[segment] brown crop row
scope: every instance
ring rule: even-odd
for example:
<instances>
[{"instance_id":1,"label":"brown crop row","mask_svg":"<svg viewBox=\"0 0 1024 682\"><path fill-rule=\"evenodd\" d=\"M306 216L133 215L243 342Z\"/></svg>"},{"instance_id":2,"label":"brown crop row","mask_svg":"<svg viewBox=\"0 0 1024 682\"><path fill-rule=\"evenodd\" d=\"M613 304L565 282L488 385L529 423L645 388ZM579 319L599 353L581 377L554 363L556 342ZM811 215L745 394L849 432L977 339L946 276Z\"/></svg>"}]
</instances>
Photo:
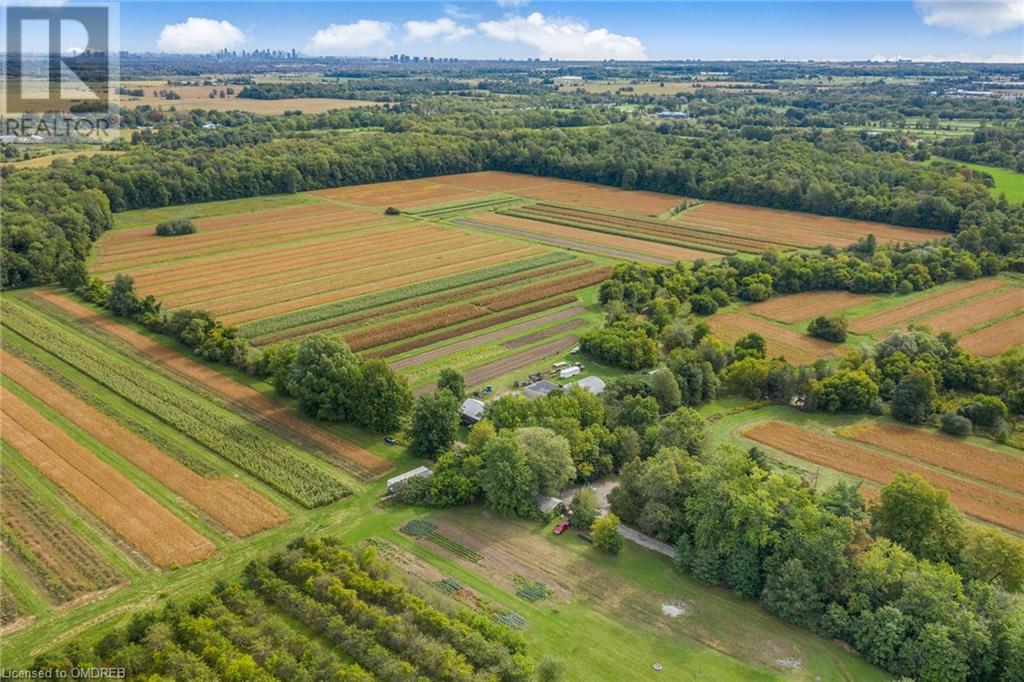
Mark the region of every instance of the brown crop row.
<instances>
[{"instance_id":1,"label":"brown crop row","mask_svg":"<svg viewBox=\"0 0 1024 682\"><path fill-rule=\"evenodd\" d=\"M1024 494L1024 457L1015 457L921 428L892 424L867 423L839 431L842 436L884 449L912 459L1019 493Z\"/></svg>"},{"instance_id":2,"label":"brown crop row","mask_svg":"<svg viewBox=\"0 0 1024 682\"><path fill-rule=\"evenodd\" d=\"M1002 317L1014 311L1024 308L1024 289L1010 288L985 297L972 300L970 304L945 311L924 318L919 321L928 325L937 333L942 332L957 334L982 324Z\"/></svg>"},{"instance_id":3,"label":"brown crop row","mask_svg":"<svg viewBox=\"0 0 1024 682\"><path fill-rule=\"evenodd\" d=\"M577 290L606 280L611 274L612 270L611 266L601 266L563 277L539 282L506 292L502 292L477 299L475 303L496 312L553 296Z\"/></svg>"},{"instance_id":4,"label":"brown crop row","mask_svg":"<svg viewBox=\"0 0 1024 682\"><path fill-rule=\"evenodd\" d=\"M2 521L4 532L13 534L10 544L5 537L3 542L4 560L21 564L24 571L55 603L64 603L84 594L111 587L122 582L123 578L113 566L75 529L46 505L19 477L4 469L2 481L3 496Z\"/></svg>"},{"instance_id":5,"label":"brown crop row","mask_svg":"<svg viewBox=\"0 0 1024 682\"><path fill-rule=\"evenodd\" d=\"M143 492L129 480L54 425L5 387L0 387L4 420L4 438L41 472L74 497L115 532L161 567L188 565L213 554L216 546Z\"/></svg>"},{"instance_id":6,"label":"brown crop row","mask_svg":"<svg viewBox=\"0 0 1024 682\"><path fill-rule=\"evenodd\" d=\"M394 304L366 310L308 325L291 328L275 335L259 338L256 345L263 345L291 338L329 330L342 330L356 326L365 321L377 318L387 318L400 313L423 310L440 303L452 303L464 300L476 294L505 288L510 285L534 279L558 272L574 270L591 263L583 259L576 259L562 263L525 271L487 281L448 290L435 294L407 299Z\"/></svg>"},{"instance_id":7,"label":"brown crop row","mask_svg":"<svg viewBox=\"0 0 1024 682\"><path fill-rule=\"evenodd\" d=\"M77 426L220 523L236 535L247 536L282 523L288 519L287 513L237 480L227 478L207 479L165 454L161 450L86 403L29 365L7 352L2 352L4 375L12 379Z\"/></svg>"},{"instance_id":8,"label":"brown crop row","mask_svg":"<svg viewBox=\"0 0 1024 682\"><path fill-rule=\"evenodd\" d=\"M523 347L537 342L575 329L586 324L585 320L577 319L566 321L560 324L533 332L524 336L519 337L503 344L504 348L511 350Z\"/></svg>"},{"instance_id":9,"label":"brown crop row","mask_svg":"<svg viewBox=\"0 0 1024 682\"><path fill-rule=\"evenodd\" d=\"M960 339L959 345L971 354L989 357L997 355L1010 348L1024 346L1024 313L991 325L985 328L967 335Z\"/></svg>"},{"instance_id":10,"label":"brown crop row","mask_svg":"<svg viewBox=\"0 0 1024 682\"><path fill-rule=\"evenodd\" d=\"M287 407L250 387L210 367L161 344L104 315L97 313L74 301L47 290L37 290L33 294L38 300L53 305L93 328L115 337L158 366L195 384L236 408L249 413L256 422L281 436L315 452L321 452L340 467L351 471L364 481L392 469L390 462L296 414Z\"/></svg>"},{"instance_id":11,"label":"brown crop row","mask_svg":"<svg viewBox=\"0 0 1024 682\"><path fill-rule=\"evenodd\" d=\"M858 318L851 323L850 329L857 333L872 333L904 323L927 313L962 302L972 297L998 289L1006 284L1002 279L986 278L959 285L940 293L934 293L880 312Z\"/></svg>"},{"instance_id":12,"label":"brown crop row","mask_svg":"<svg viewBox=\"0 0 1024 682\"><path fill-rule=\"evenodd\" d=\"M1024 498L1005 493L918 465L889 456L828 436L782 422L772 421L752 426L741 432L744 436L763 444L783 451L812 463L830 468L884 485L899 471L920 475L933 485L949 492L951 501L962 511L983 520L1020 532L1024 532Z\"/></svg>"},{"instance_id":13,"label":"brown crop row","mask_svg":"<svg viewBox=\"0 0 1024 682\"><path fill-rule=\"evenodd\" d=\"M585 311L585 307L574 306L524 321L506 328L496 329L489 332L409 356L389 363L397 371L425 363L532 329L536 327L579 314ZM509 311L456 327L450 327L442 332L428 337L421 337L404 344L390 347L372 355L376 357L389 357L497 325L506 322L576 301L573 295L566 295L520 309Z\"/></svg>"},{"instance_id":14,"label":"brown crop row","mask_svg":"<svg viewBox=\"0 0 1024 682\"><path fill-rule=\"evenodd\" d=\"M534 186L517 189L514 193L521 196L538 200L595 207L644 215L658 215L674 208L683 199L678 196L638 190L633 191L566 180L549 179Z\"/></svg>"},{"instance_id":15,"label":"brown crop row","mask_svg":"<svg viewBox=\"0 0 1024 682\"><path fill-rule=\"evenodd\" d=\"M736 312L729 312L711 316L708 321L715 335L730 344L752 331L759 334L766 340L768 357L781 355L791 362L798 364L804 364L823 358L836 356L844 351L844 347L814 338L756 317Z\"/></svg>"},{"instance_id":16,"label":"brown crop row","mask_svg":"<svg viewBox=\"0 0 1024 682\"><path fill-rule=\"evenodd\" d=\"M745 307L744 311L777 320L789 324L827 314L833 313L877 300L874 296L833 291L815 291L774 297L767 301L753 304Z\"/></svg>"},{"instance_id":17,"label":"brown crop row","mask_svg":"<svg viewBox=\"0 0 1024 682\"><path fill-rule=\"evenodd\" d=\"M526 248L513 251L507 251L489 257L455 263L410 274L405 273L374 282L337 291L296 298L273 305L265 306L223 316L223 321L228 324L237 324L247 321L269 317L296 310L355 297L370 293L462 272L486 267L518 258L523 258L540 253L541 249Z\"/></svg>"},{"instance_id":18,"label":"brown crop row","mask_svg":"<svg viewBox=\"0 0 1024 682\"><path fill-rule=\"evenodd\" d=\"M643 256L657 256L673 261L691 261L710 257L712 254L684 247L598 232L517 216L488 213L470 216L468 220L507 227L540 235L553 235L583 242L581 248L586 248L586 244L591 243L616 248L628 253L638 254L638 260L643 260Z\"/></svg>"},{"instance_id":19,"label":"brown crop row","mask_svg":"<svg viewBox=\"0 0 1024 682\"><path fill-rule=\"evenodd\" d=\"M487 310L472 303L461 303L455 305L431 310L424 313L377 326L364 329L345 335L345 340L353 351L359 351L453 325L487 315Z\"/></svg>"}]
</instances>

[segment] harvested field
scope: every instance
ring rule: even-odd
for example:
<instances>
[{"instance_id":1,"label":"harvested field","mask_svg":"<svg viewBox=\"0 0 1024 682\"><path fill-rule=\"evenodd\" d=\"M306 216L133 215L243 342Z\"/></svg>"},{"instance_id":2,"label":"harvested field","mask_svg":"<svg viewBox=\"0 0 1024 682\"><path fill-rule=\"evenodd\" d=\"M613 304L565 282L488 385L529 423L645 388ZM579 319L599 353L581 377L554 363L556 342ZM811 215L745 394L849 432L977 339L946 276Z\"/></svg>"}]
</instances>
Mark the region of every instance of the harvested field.
<instances>
[{"instance_id":1,"label":"harvested field","mask_svg":"<svg viewBox=\"0 0 1024 682\"><path fill-rule=\"evenodd\" d=\"M515 335L542 325L561 320L580 314L586 310L583 306L574 306L515 324L511 326L489 332L453 343L399 359L388 364L397 370L404 369L436 360L461 351L469 349Z\"/></svg>"},{"instance_id":2,"label":"harvested field","mask_svg":"<svg viewBox=\"0 0 1024 682\"><path fill-rule=\"evenodd\" d=\"M957 334L990 321L998 319L1010 313L1024 308L1024 289L1012 288L972 300L969 305L962 306L920 319L919 322L929 325L935 333L946 332Z\"/></svg>"},{"instance_id":3,"label":"harvested field","mask_svg":"<svg viewBox=\"0 0 1024 682\"><path fill-rule=\"evenodd\" d=\"M490 193L494 192L512 194L517 194L519 190L524 190L542 185L550 180L548 178L524 174L499 171L484 171L469 173L438 176L432 177L431 181L451 186Z\"/></svg>"},{"instance_id":4,"label":"harvested field","mask_svg":"<svg viewBox=\"0 0 1024 682\"><path fill-rule=\"evenodd\" d=\"M49 291L37 290L33 295L97 329L117 338L148 359L169 371L193 382L248 414L259 424L303 446L325 454L332 462L364 479L372 478L392 469L391 463L297 415L288 408L265 395L205 365L171 349L129 328L74 301Z\"/></svg>"},{"instance_id":5,"label":"harvested field","mask_svg":"<svg viewBox=\"0 0 1024 682\"><path fill-rule=\"evenodd\" d=\"M975 296L995 290L1005 286L1005 282L999 279L990 278L977 280L938 293L934 293L874 314L863 316L851 322L850 331L861 334L868 334L899 325L920 316L964 301Z\"/></svg>"},{"instance_id":6,"label":"harvested field","mask_svg":"<svg viewBox=\"0 0 1024 682\"><path fill-rule=\"evenodd\" d=\"M362 280L356 275L344 286L322 293L313 293L236 312L219 315L225 324L237 324L283 314L311 307L343 301L364 295L431 280L448 275L455 275L540 254L541 249L528 247L510 249L504 244L496 244L487 250L491 255L480 256L481 249L462 251L449 257L436 257L440 265L428 266L411 273L400 272L395 274L396 267L392 269L392 276L362 284L356 284ZM296 295L290 289L282 287L281 294L286 297ZM213 313L222 312L222 306L208 306Z\"/></svg>"},{"instance_id":7,"label":"harvested field","mask_svg":"<svg viewBox=\"0 0 1024 682\"><path fill-rule=\"evenodd\" d=\"M575 329L586 324L583 320L570 320L546 329L542 329L532 333L512 340L502 345L509 350L520 348L537 342Z\"/></svg>"},{"instance_id":8,"label":"harvested field","mask_svg":"<svg viewBox=\"0 0 1024 682\"><path fill-rule=\"evenodd\" d=\"M576 345L578 341L577 336L567 336L503 358L500 360L466 370L464 376L467 387L477 386L491 380L530 365L540 360L568 349ZM436 383L414 389L414 394L419 395L430 392L436 389Z\"/></svg>"},{"instance_id":9,"label":"harvested field","mask_svg":"<svg viewBox=\"0 0 1024 682\"><path fill-rule=\"evenodd\" d=\"M784 451L809 462L885 485L899 471L920 475L935 486L949 491L951 502L964 512L978 518L1018 532L1024 532L1024 498L936 471L932 469L846 442L839 439L778 421L769 421L747 428L741 434L762 444Z\"/></svg>"},{"instance_id":10,"label":"harvested field","mask_svg":"<svg viewBox=\"0 0 1024 682\"><path fill-rule=\"evenodd\" d=\"M346 109L365 106L370 107L380 106L380 103L371 101L324 98L253 99L234 96L210 98L208 93L215 87L197 86L169 86L164 85L157 87L149 86L144 88L146 95L142 97L119 96L119 105L126 109L133 109L140 106L150 106L157 110L169 110L173 107L176 111L203 110L213 110L221 112L240 111L270 116L280 116L289 111L300 111L307 114L318 114L337 109ZM173 90L181 95L180 99L168 99L151 94L154 89L159 90ZM219 91L227 86L215 86Z\"/></svg>"},{"instance_id":11,"label":"harvested field","mask_svg":"<svg viewBox=\"0 0 1024 682\"><path fill-rule=\"evenodd\" d=\"M714 258L716 254L668 244L662 244L629 237L595 232L533 219L501 214L481 213L456 222L462 225L583 251L659 264L673 264L680 260L689 262L700 259Z\"/></svg>"},{"instance_id":12,"label":"harvested field","mask_svg":"<svg viewBox=\"0 0 1024 682\"><path fill-rule=\"evenodd\" d=\"M288 514L237 480L227 478L207 479L165 454L156 447L78 398L37 370L9 353L2 351L3 373L87 433L220 523L237 536L247 536L282 523L288 519Z\"/></svg>"},{"instance_id":13,"label":"harvested field","mask_svg":"<svg viewBox=\"0 0 1024 682\"><path fill-rule=\"evenodd\" d=\"M737 252L760 253L771 248L796 248L799 244L786 241L779 237L769 240L707 227L682 226L674 221L583 207L544 203L509 209L502 212L508 215L539 220L555 225L560 225L592 232L621 236L725 255L729 255Z\"/></svg>"},{"instance_id":14,"label":"harvested field","mask_svg":"<svg viewBox=\"0 0 1024 682\"><path fill-rule=\"evenodd\" d=\"M753 331L764 337L767 345L767 356L772 357L781 355L791 362L797 364L806 364L822 358L833 357L841 354L845 350L842 346L810 337L800 332L792 330L752 316L737 312L729 312L710 316L707 320L714 334L730 345L741 337Z\"/></svg>"},{"instance_id":15,"label":"harvested field","mask_svg":"<svg viewBox=\"0 0 1024 682\"><path fill-rule=\"evenodd\" d=\"M63 604L83 595L117 585L124 579L85 538L52 510L9 468L3 468L2 473L3 502L0 529L0 545L4 550L5 559L17 564L24 575L55 603Z\"/></svg>"},{"instance_id":16,"label":"harvested field","mask_svg":"<svg viewBox=\"0 0 1024 682\"><path fill-rule=\"evenodd\" d=\"M1009 319L998 322L978 331L966 335L959 340L959 345L971 354L987 357L992 357L1014 347L1024 346L1024 315L1017 315Z\"/></svg>"},{"instance_id":17,"label":"harvested field","mask_svg":"<svg viewBox=\"0 0 1024 682\"><path fill-rule=\"evenodd\" d=\"M485 193L474 190L436 182L431 179L415 179L335 188L315 191L310 194L327 199L343 201L358 205L378 208L393 207L400 209L408 209L437 204L443 204L485 197Z\"/></svg>"},{"instance_id":18,"label":"harvested field","mask_svg":"<svg viewBox=\"0 0 1024 682\"><path fill-rule=\"evenodd\" d=\"M4 420L4 438L41 472L75 498L115 532L161 567L184 566L212 555L216 551L213 544L142 491L120 473L93 454L7 389L0 387Z\"/></svg>"},{"instance_id":19,"label":"harvested field","mask_svg":"<svg viewBox=\"0 0 1024 682\"><path fill-rule=\"evenodd\" d=\"M893 424L882 424L872 422L858 425L839 431L839 435L897 453L902 456L1019 493L1024 495L1024 457L1015 457L969 443L965 441L926 429Z\"/></svg>"},{"instance_id":20,"label":"harvested field","mask_svg":"<svg viewBox=\"0 0 1024 682\"><path fill-rule=\"evenodd\" d=\"M788 324L810 319L822 315L832 314L849 308L875 301L877 297L840 291L815 291L774 297L769 300L744 307L744 312L770 318Z\"/></svg>"},{"instance_id":21,"label":"harvested field","mask_svg":"<svg viewBox=\"0 0 1024 682\"><path fill-rule=\"evenodd\" d=\"M652 216L664 213L676 207L682 198L678 196L639 190L627 190L611 187L566 180L552 179L545 179L531 186L517 189L514 193L520 196L543 201L580 205Z\"/></svg>"},{"instance_id":22,"label":"harvested field","mask_svg":"<svg viewBox=\"0 0 1024 682\"><path fill-rule=\"evenodd\" d=\"M940 231L900 227L879 223L818 215L798 212L719 202L705 202L674 216L673 221L687 226L719 229L741 235L769 240L778 239L795 242L808 247L819 247L828 244L843 245L852 243L869 234L874 234L880 243L923 242L938 239L949 235Z\"/></svg>"}]
</instances>

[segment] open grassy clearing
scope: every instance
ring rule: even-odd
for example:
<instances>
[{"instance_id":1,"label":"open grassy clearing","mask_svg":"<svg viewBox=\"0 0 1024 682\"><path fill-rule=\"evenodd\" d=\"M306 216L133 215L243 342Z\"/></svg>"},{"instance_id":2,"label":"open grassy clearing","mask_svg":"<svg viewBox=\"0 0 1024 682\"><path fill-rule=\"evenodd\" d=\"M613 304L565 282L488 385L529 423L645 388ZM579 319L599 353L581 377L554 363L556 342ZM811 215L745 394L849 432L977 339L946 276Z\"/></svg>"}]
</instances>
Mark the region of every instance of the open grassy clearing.
<instances>
[{"instance_id":1,"label":"open grassy clearing","mask_svg":"<svg viewBox=\"0 0 1024 682\"><path fill-rule=\"evenodd\" d=\"M940 158L936 160L955 164L988 174L994 179L994 186L990 187L989 191L993 196L998 197L1005 194L1007 201L1019 203L1024 201L1024 174L1000 167L960 161L953 159ZM929 165L935 161L931 160L925 163Z\"/></svg>"},{"instance_id":2,"label":"open grassy clearing","mask_svg":"<svg viewBox=\"0 0 1024 682\"><path fill-rule=\"evenodd\" d=\"M138 209L114 214L114 230L142 227L152 228L156 223L177 218L195 219L226 215L233 215L281 208L303 206L324 203L324 200L306 193L278 194L244 198L147 209Z\"/></svg>"}]
</instances>

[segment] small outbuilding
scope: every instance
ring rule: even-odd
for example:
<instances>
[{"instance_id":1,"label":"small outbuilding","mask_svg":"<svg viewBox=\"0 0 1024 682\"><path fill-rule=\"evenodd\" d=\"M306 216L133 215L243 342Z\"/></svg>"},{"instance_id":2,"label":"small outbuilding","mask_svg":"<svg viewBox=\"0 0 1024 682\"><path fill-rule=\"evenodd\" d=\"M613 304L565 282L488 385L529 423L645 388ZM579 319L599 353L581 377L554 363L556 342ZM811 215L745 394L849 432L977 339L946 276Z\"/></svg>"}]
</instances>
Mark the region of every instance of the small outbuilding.
<instances>
[{"instance_id":1,"label":"small outbuilding","mask_svg":"<svg viewBox=\"0 0 1024 682\"><path fill-rule=\"evenodd\" d=\"M564 368L559 371L559 378L565 379L577 375L583 370L578 366L570 366Z\"/></svg>"},{"instance_id":2,"label":"small outbuilding","mask_svg":"<svg viewBox=\"0 0 1024 682\"><path fill-rule=\"evenodd\" d=\"M400 487L413 478L425 478L433 475L433 471L424 466L421 466L396 476L387 480L387 490L389 494L396 492Z\"/></svg>"},{"instance_id":3,"label":"small outbuilding","mask_svg":"<svg viewBox=\"0 0 1024 682\"><path fill-rule=\"evenodd\" d=\"M594 395L601 395L604 391L606 387L606 383L601 378L594 376L588 376L570 384L569 387L579 387L589 392Z\"/></svg>"},{"instance_id":4,"label":"small outbuilding","mask_svg":"<svg viewBox=\"0 0 1024 682\"><path fill-rule=\"evenodd\" d=\"M565 509L564 502L560 499L539 494L535 496L535 502L541 514L546 517L560 513Z\"/></svg>"},{"instance_id":5,"label":"small outbuilding","mask_svg":"<svg viewBox=\"0 0 1024 682\"><path fill-rule=\"evenodd\" d=\"M485 404L480 400L472 398L467 398L463 403L461 407L461 423L465 426L472 426L482 419L485 408Z\"/></svg>"},{"instance_id":6,"label":"small outbuilding","mask_svg":"<svg viewBox=\"0 0 1024 682\"><path fill-rule=\"evenodd\" d=\"M546 396L552 392L561 390L561 386L555 383L546 380L542 380L526 386L523 390L525 398L534 399Z\"/></svg>"}]
</instances>

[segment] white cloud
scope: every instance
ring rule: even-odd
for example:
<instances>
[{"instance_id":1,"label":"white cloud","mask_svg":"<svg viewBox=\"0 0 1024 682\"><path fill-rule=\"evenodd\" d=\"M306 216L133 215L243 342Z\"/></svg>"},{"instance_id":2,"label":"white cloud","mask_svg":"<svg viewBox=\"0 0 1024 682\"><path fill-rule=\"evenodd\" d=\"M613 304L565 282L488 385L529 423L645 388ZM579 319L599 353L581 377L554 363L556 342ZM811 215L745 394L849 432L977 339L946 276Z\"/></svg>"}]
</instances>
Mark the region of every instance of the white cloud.
<instances>
[{"instance_id":1,"label":"white cloud","mask_svg":"<svg viewBox=\"0 0 1024 682\"><path fill-rule=\"evenodd\" d=\"M507 16L504 20L481 22L477 27L485 36L506 42L519 42L536 48L541 57L568 60L600 60L607 59L630 60L646 60L645 46L638 38L613 33L604 28L590 29L585 23L567 18L546 17L537 11L527 16Z\"/></svg>"},{"instance_id":2,"label":"white cloud","mask_svg":"<svg viewBox=\"0 0 1024 682\"><path fill-rule=\"evenodd\" d=\"M868 61L883 62L888 61L909 60L915 62L948 62L971 63L1004 64L1024 64L1024 52L1015 54L996 54L984 56L964 54L946 55L924 55L911 57L902 55L892 56L884 56L880 55L873 57Z\"/></svg>"},{"instance_id":3,"label":"white cloud","mask_svg":"<svg viewBox=\"0 0 1024 682\"><path fill-rule=\"evenodd\" d=\"M393 45L389 38L392 28L392 23L373 20L362 19L350 24L332 24L325 28L317 31L305 48L306 52L317 55L362 56L379 54L382 49Z\"/></svg>"},{"instance_id":4,"label":"white cloud","mask_svg":"<svg viewBox=\"0 0 1024 682\"><path fill-rule=\"evenodd\" d=\"M915 0L915 8L926 25L954 29L978 37L984 37L1004 31L1024 26L1024 3L1019 0L1000 1L984 0Z\"/></svg>"},{"instance_id":5,"label":"white cloud","mask_svg":"<svg viewBox=\"0 0 1024 682\"><path fill-rule=\"evenodd\" d=\"M473 34L474 30L456 23L452 18L443 17L433 21L408 21L404 23L405 33L405 40L409 42L424 41L431 41L439 38L448 43L455 42Z\"/></svg>"},{"instance_id":6,"label":"white cloud","mask_svg":"<svg viewBox=\"0 0 1024 682\"><path fill-rule=\"evenodd\" d=\"M469 12L459 6L452 4L446 4L444 7L444 14L456 20L472 20L479 19L480 15Z\"/></svg>"},{"instance_id":7,"label":"white cloud","mask_svg":"<svg viewBox=\"0 0 1024 682\"><path fill-rule=\"evenodd\" d=\"M245 42L246 36L239 28L229 22L205 18L189 17L185 22L165 25L162 30L157 41L157 47L161 52L176 53L205 53L238 46Z\"/></svg>"},{"instance_id":8,"label":"white cloud","mask_svg":"<svg viewBox=\"0 0 1024 682\"><path fill-rule=\"evenodd\" d=\"M516 7L521 7L527 5L529 2L529 0L496 0L498 5L503 8Z\"/></svg>"}]
</instances>

